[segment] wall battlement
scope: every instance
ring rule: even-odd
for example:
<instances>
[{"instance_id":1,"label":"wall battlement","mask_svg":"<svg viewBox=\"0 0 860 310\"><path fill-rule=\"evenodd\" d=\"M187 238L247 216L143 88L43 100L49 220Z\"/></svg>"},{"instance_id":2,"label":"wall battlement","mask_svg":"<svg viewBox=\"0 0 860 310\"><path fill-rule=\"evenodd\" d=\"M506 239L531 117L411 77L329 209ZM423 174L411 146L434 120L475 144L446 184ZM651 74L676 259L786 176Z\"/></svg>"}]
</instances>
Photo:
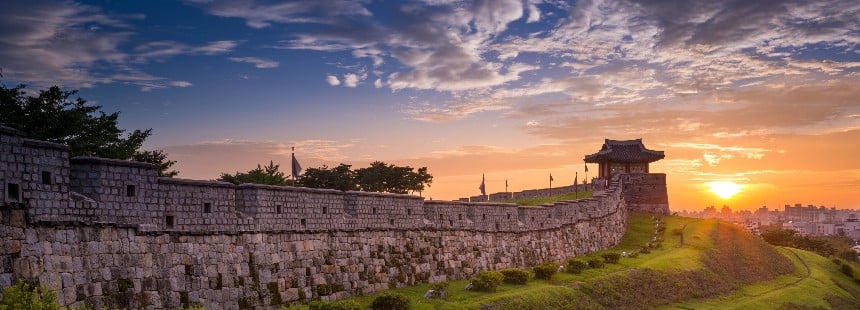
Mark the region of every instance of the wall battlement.
<instances>
[{"instance_id":1,"label":"wall battlement","mask_svg":"<svg viewBox=\"0 0 860 310\"><path fill-rule=\"evenodd\" d=\"M200 303L211 309L273 308L280 304L314 298L328 300L418 283L467 278L481 270L531 266L610 247L619 241L626 227L626 207L620 183L612 183L603 194L590 198L530 207L501 203L427 201L417 196L247 184L237 185L222 182L165 178L158 177L156 166L143 163L90 157L69 158L69 149L63 145L27 139L19 132L0 125L0 175L4 188L0 196L0 236L4 241L0 255L0 288L10 285L16 278L35 281L58 293L60 304L76 306L86 303L101 307L140 307L158 309Z\"/></svg>"}]
</instances>

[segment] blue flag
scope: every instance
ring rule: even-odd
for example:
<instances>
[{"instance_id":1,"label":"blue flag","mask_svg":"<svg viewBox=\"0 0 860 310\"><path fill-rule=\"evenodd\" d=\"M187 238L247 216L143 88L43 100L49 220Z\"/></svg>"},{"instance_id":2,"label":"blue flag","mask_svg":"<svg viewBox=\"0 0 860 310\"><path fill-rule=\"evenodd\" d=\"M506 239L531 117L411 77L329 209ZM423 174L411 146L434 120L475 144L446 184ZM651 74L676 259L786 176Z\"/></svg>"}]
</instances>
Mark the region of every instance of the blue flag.
<instances>
[{"instance_id":1,"label":"blue flag","mask_svg":"<svg viewBox=\"0 0 860 310\"><path fill-rule=\"evenodd\" d=\"M292 170L291 171L294 179L298 177L300 173L302 168L296 158L293 151L292 156L291 166ZM294 147L293 150L294 152Z\"/></svg>"},{"instance_id":2,"label":"blue flag","mask_svg":"<svg viewBox=\"0 0 860 310\"><path fill-rule=\"evenodd\" d=\"M482 181L479 187L481 194L482 195L486 195L485 188L485 178L483 174L482 175Z\"/></svg>"}]
</instances>

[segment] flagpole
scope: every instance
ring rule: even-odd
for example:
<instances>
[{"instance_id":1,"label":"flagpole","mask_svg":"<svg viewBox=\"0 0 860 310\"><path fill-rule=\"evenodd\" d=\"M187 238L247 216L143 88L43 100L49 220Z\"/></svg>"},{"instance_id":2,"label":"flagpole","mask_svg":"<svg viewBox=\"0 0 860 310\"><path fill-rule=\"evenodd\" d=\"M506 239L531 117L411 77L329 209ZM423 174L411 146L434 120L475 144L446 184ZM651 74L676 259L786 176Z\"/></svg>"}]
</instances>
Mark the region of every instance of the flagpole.
<instances>
[{"instance_id":1,"label":"flagpole","mask_svg":"<svg viewBox=\"0 0 860 310\"><path fill-rule=\"evenodd\" d=\"M553 178L551 173L550 172L549 184L549 188L550 196L552 196L552 184Z\"/></svg>"}]
</instances>

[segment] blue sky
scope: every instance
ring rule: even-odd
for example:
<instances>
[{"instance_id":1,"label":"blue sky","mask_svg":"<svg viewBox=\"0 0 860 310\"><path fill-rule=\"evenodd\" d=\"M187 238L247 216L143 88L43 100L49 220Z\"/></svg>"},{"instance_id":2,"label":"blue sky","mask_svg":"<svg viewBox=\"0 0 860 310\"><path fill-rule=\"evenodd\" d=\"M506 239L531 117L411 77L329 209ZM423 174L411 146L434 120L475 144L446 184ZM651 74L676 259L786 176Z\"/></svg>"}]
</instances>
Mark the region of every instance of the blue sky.
<instances>
[{"instance_id":1,"label":"blue sky","mask_svg":"<svg viewBox=\"0 0 860 310\"><path fill-rule=\"evenodd\" d=\"M670 175L670 195L681 209L722 202L704 194L708 182L729 180L746 186L748 195L733 202L740 208L796 202L860 207L850 193L860 191L860 166L845 156L860 149L843 141L860 137L858 1L567 1L517 0L483 1L193 1L5 1L0 17L0 66L6 86L25 82L34 90L54 85L81 90L79 95L111 111L121 111L122 127L155 129L145 147L165 149L177 161L183 178L216 178L220 172L246 170L264 161L286 162L289 148L295 145L305 166L332 165L343 162L361 165L376 159L429 168L437 178L428 194L447 199L474 194L481 173L487 173L489 192L497 191L510 178L513 190L541 187L548 172L566 180L582 170L582 156L598 149L604 138L625 139L644 138L647 146L669 154L656 168ZM830 194L803 196L793 194L809 185L827 188ZM823 160L810 158L810 144L827 153Z\"/></svg>"}]
</instances>

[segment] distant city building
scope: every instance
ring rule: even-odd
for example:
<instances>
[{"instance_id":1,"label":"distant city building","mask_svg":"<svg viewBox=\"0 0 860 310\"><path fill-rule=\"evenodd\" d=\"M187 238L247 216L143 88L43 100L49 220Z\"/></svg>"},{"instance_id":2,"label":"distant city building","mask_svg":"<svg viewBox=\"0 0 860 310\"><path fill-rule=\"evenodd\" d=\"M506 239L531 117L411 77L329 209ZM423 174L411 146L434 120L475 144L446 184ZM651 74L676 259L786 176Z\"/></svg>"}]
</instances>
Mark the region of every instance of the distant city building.
<instances>
[{"instance_id":1,"label":"distant city building","mask_svg":"<svg viewBox=\"0 0 860 310\"><path fill-rule=\"evenodd\" d=\"M793 230L800 235L822 236L837 235L842 235L850 237L856 240L860 240L860 221L857 210L840 210L823 206L795 204L794 206L785 205L784 211L772 210L765 206L760 207L754 211L744 210L734 211L728 206L724 206L718 211L716 207L712 206L705 207L702 211L683 212L679 215L698 218L716 218L738 224L742 226L749 231L757 234L764 230L774 227Z\"/></svg>"}]
</instances>

